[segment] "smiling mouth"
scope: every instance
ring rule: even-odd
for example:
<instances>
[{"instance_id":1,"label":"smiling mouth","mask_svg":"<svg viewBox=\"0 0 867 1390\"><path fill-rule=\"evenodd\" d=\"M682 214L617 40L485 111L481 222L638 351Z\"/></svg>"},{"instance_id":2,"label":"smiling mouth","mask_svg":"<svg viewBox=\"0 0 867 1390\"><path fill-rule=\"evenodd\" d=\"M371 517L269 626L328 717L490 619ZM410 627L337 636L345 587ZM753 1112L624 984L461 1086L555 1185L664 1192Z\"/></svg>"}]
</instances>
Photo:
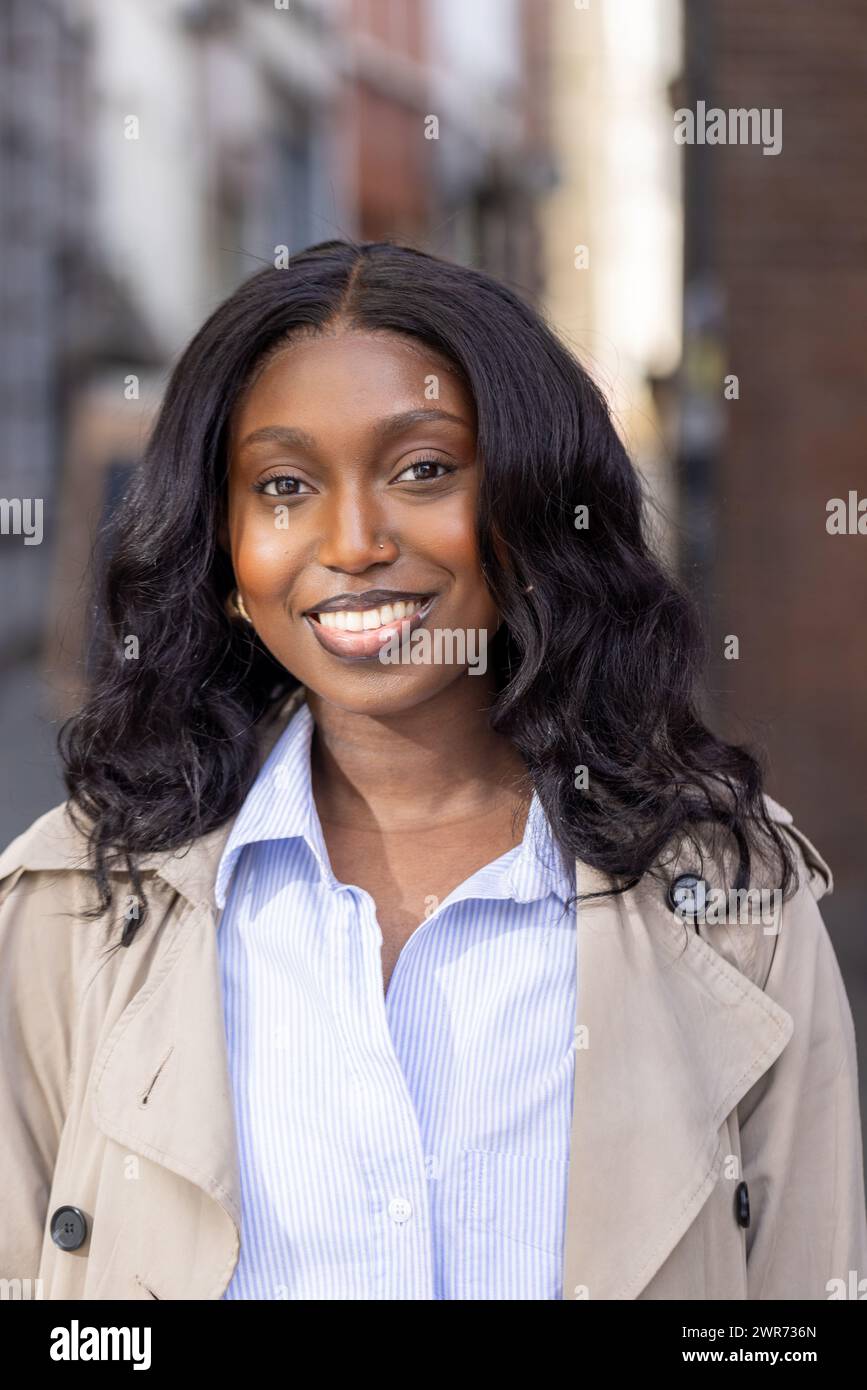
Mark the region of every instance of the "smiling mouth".
<instances>
[{"instance_id":1,"label":"smiling mouth","mask_svg":"<svg viewBox=\"0 0 867 1390\"><path fill-rule=\"evenodd\" d=\"M304 617L321 646L331 654L351 660L365 660L378 656L385 642L394 635L400 637L417 629L426 619L436 599L436 595L421 596L415 598L351 610L343 609L307 612Z\"/></svg>"},{"instance_id":2,"label":"smiling mouth","mask_svg":"<svg viewBox=\"0 0 867 1390\"><path fill-rule=\"evenodd\" d=\"M419 598L355 610L344 610L313 612L309 615L324 627L339 631L359 632L378 629L414 616L428 600L424 597Z\"/></svg>"}]
</instances>

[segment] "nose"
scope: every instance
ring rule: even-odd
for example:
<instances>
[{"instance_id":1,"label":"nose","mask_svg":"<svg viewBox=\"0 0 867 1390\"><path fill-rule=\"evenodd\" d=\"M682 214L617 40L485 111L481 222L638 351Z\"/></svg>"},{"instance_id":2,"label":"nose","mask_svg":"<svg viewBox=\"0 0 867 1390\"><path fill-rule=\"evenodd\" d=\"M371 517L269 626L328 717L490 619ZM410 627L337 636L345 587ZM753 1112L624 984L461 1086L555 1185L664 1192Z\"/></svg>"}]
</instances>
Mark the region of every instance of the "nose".
<instances>
[{"instance_id":1,"label":"nose","mask_svg":"<svg viewBox=\"0 0 867 1390\"><path fill-rule=\"evenodd\" d=\"M397 546L388 534L385 510L375 499L353 490L333 494L322 514L323 531L318 550L318 560L323 567L346 573L360 573L374 565L392 562L398 554Z\"/></svg>"}]
</instances>

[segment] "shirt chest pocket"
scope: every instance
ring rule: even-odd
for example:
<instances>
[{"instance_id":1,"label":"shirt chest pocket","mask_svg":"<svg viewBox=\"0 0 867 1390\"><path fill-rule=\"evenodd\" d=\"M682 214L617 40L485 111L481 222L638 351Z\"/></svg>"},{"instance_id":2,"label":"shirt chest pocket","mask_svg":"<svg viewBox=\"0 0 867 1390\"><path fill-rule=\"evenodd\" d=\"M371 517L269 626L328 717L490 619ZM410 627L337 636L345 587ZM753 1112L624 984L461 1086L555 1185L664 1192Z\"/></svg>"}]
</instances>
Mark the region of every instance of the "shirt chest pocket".
<instances>
[{"instance_id":1,"label":"shirt chest pocket","mask_svg":"<svg viewBox=\"0 0 867 1390\"><path fill-rule=\"evenodd\" d=\"M457 1298L496 1299L558 1299L562 1297L562 1262L569 1160L467 1148L461 1151L458 1211L458 1244L457 1277L463 1291L452 1294Z\"/></svg>"}]
</instances>

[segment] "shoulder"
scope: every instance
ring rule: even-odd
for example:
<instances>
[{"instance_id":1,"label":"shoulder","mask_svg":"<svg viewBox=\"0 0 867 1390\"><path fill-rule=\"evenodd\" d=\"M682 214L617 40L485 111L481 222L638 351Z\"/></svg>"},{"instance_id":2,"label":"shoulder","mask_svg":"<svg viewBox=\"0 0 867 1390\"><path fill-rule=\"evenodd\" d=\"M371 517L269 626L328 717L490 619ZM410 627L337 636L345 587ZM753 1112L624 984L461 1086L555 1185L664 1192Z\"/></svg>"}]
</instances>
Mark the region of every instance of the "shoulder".
<instances>
[{"instance_id":1,"label":"shoulder","mask_svg":"<svg viewBox=\"0 0 867 1390\"><path fill-rule=\"evenodd\" d=\"M73 818L70 801L65 801L57 805L36 820L7 846L0 855L0 894L7 879L18 871L87 870L88 846L86 831L81 828L80 818Z\"/></svg>"},{"instance_id":2,"label":"shoulder","mask_svg":"<svg viewBox=\"0 0 867 1390\"><path fill-rule=\"evenodd\" d=\"M67 1045L82 970L88 968L92 952L100 943L95 932L86 932L86 879L87 842L69 815L65 802L46 812L5 848L0 858L0 1012L5 1020L16 1020L20 1046L61 1054Z\"/></svg>"},{"instance_id":3,"label":"shoulder","mask_svg":"<svg viewBox=\"0 0 867 1390\"><path fill-rule=\"evenodd\" d=\"M751 935L765 942L761 953L762 975L759 982L765 990L775 996L796 1016L805 1015L812 1007L818 1012L828 1009L851 1031L852 1023L846 992L832 940L819 906L820 899L834 890L833 873L826 859L806 833L797 825L787 809L766 797L769 814L787 838L793 853L798 885L774 914L773 927Z\"/></svg>"},{"instance_id":4,"label":"shoulder","mask_svg":"<svg viewBox=\"0 0 867 1390\"><path fill-rule=\"evenodd\" d=\"M62 871L90 880L90 857L87 816L68 799L50 809L7 845L0 856L0 903L22 874L55 873ZM225 824L177 849L144 852L139 859L139 867L157 870L172 886L200 891L212 866L214 847L221 845L226 833ZM257 758L260 769L289 720L306 697L305 687L298 687L287 696L275 701L256 726ZM185 871L180 869L178 859L183 854L189 862Z\"/></svg>"},{"instance_id":5,"label":"shoulder","mask_svg":"<svg viewBox=\"0 0 867 1390\"><path fill-rule=\"evenodd\" d=\"M124 894L124 877L120 879L121 892L106 913L98 913L99 896L91 868L87 821L69 800L50 809L22 832L0 853L0 945L5 971L4 986L11 982L13 965L24 980L42 971L56 981L65 974L86 968L110 939L129 900Z\"/></svg>"},{"instance_id":6,"label":"shoulder","mask_svg":"<svg viewBox=\"0 0 867 1390\"><path fill-rule=\"evenodd\" d=\"M766 795L764 799L769 816L780 828L787 837L793 848L800 880L803 870L806 881L815 900L833 892L834 883L832 871L827 861L814 844L796 824L790 811Z\"/></svg>"},{"instance_id":7,"label":"shoulder","mask_svg":"<svg viewBox=\"0 0 867 1390\"><path fill-rule=\"evenodd\" d=\"M775 961L778 968L781 955L806 965L816 950L824 950L828 943L826 928L817 905L820 899L833 891L833 874L826 859L795 821L790 810L766 795L763 800L768 816L783 837L797 877L784 899L779 884L779 869L768 849L752 847L749 885L741 890L734 887L737 873L736 855L730 845L721 853L706 841L701 867L692 864L693 843L678 852L676 873L695 874L703 883L705 910L695 927L701 938L762 989L766 988Z\"/></svg>"}]
</instances>

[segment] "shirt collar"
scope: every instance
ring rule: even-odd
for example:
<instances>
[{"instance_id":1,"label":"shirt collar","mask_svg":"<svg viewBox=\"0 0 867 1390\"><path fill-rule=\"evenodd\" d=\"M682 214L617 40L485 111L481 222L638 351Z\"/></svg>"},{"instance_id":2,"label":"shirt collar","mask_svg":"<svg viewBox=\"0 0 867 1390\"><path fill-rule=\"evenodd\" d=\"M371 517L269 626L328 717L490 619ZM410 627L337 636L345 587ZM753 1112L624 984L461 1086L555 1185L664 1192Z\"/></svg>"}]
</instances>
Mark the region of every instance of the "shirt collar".
<instances>
[{"instance_id":1,"label":"shirt collar","mask_svg":"<svg viewBox=\"0 0 867 1390\"><path fill-rule=\"evenodd\" d=\"M336 886L312 793L310 755L314 723L307 701L302 700L262 767L236 817L219 862L214 893L219 910L225 908L231 877L243 849L249 844L297 838L306 841L328 886ZM462 886L449 896L449 902L467 896L483 898L510 898L520 903L538 900L553 892L564 904L575 891L573 878L564 868L540 802L534 791L521 843L474 875L471 893L465 894Z\"/></svg>"},{"instance_id":2,"label":"shirt collar","mask_svg":"<svg viewBox=\"0 0 867 1390\"><path fill-rule=\"evenodd\" d=\"M564 903L575 893L574 874L566 870L551 831L549 823L538 797L534 791L521 844L510 852L511 858L506 870L509 895L517 902L530 902L552 893Z\"/></svg>"},{"instance_id":3,"label":"shirt collar","mask_svg":"<svg viewBox=\"0 0 867 1390\"><path fill-rule=\"evenodd\" d=\"M222 854L216 875L215 898L218 908L223 908L227 899L230 879L241 852L246 845L267 841L300 838L307 842L317 859L324 875L333 883L326 849L312 796L310 769L310 752L314 723L307 701L302 700L262 766L234 822Z\"/></svg>"}]
</instances>

